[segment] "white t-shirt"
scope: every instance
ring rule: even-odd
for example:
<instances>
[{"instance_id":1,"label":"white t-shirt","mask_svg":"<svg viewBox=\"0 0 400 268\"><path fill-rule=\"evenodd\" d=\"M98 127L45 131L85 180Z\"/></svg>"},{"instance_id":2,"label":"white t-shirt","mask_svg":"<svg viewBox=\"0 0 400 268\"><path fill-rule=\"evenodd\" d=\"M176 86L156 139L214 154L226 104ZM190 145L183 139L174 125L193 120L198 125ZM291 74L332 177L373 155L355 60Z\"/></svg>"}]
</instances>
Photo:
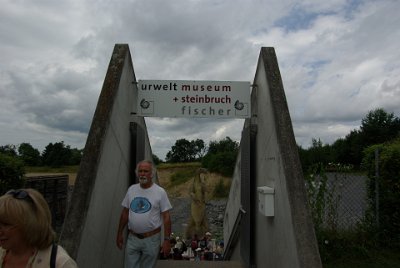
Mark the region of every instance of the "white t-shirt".
<instances>
[{"instance_id":1,"label":"white t-shirt","mask_svg":"<svg viewBox=\"0 0 400 268\"><path fill-rule=\"evenodd\" d=\"M172 206L164 189L154 183L150 188L144 189L139 184L135 184L129 187L125 197L122 202L122 206L129 209L129 215L128 228L136 233L143 233L151 231L161 226L162 224L162 220L161 213L171 209Z\"/></svg>"}]
</instances>

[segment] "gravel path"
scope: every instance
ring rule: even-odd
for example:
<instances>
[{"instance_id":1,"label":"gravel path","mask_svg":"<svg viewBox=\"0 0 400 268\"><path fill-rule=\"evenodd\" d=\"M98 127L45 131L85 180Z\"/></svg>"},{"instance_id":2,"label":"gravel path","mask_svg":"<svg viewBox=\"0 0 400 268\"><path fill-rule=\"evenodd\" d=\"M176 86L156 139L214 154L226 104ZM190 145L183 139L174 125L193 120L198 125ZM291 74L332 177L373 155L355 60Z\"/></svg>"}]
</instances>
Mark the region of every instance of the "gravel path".
<instances>
[{"instance_id":1,"label":"gravel path","mask_svg":"<svg viewBox=\"0 0 400 268\"><path fill-rule=\"evenodd\" d=\"M190 212L191 198L170 198L171 203L173 207L171 212L172 228L172 232L177 235L182 236L189 221L190 217ZM223 218L227 200L223 199L221 200L212 200L206 203L206 210L210 232L212 233L214 238L223 239Z\"/></svg>"}]
</instances>

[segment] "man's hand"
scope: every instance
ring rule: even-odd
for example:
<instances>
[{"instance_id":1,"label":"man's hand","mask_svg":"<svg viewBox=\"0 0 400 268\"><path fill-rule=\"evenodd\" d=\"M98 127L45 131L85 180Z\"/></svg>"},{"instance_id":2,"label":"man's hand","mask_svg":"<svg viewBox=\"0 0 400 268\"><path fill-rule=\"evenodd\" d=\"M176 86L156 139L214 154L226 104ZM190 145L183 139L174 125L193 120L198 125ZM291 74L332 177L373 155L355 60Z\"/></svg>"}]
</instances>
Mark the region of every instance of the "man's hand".
<instances>
[{"instance_id":1,"label":"man's hand","mask_svg":"<svg viewBox=\"0 0 400 268\"><path fill-rule=\"evenodd\" d=\"M171 246L169 238L171 233L171 219L169 210L164 212L163 211L162 215L164 226L164 241L162 247L162 251L164 255L164 257L168 257L170 253L171 249Z\"/></svg>"},{"instance_id":2,"label":"man's hand","mask_svg":"<svg viewBox=\"0 0 400 268\"><path fill-rule=\"evenodd\" d=\"M126 224L127 226L129 214L129 209L127 208L123 208L121 214L118 228L117 232L116 243L118 248L121 249L123 248L124 242L123 235Z\"/></svg>"},{"instance_id":3,"label":"man's hand","mask_svg":"<svg viewBox=\"0 0 400 268\"><path fill-rule=\"evenodd\" d=\"M169 240L164 240L162 247L162 251L163 253L165 258L168 258L169 255L171 250L171 245Z\"/></svg>"},{"instance_id":4,"label":"man's hand","mask_svg":"<svg viewBox=\"0 0 400 268\"><path fill-rule=\"evenodd\" d=\"M117 236L116 243L118 248L121 250L123 249L123 245L124 243L123 239L123 235L122 233L118 233Z\"/></svg>"}]
</instances>

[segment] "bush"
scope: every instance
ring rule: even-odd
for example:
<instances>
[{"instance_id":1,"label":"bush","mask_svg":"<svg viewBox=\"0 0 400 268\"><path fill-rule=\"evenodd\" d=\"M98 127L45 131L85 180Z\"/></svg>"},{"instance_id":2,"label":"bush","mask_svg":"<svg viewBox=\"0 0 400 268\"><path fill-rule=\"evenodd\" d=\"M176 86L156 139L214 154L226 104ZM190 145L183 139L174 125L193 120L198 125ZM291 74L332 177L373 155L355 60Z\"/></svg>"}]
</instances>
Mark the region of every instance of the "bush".
<instances>
[{"instance_id":1,"label":"bush","mask_svg":"<svg viewBox=\"0 0 400 268\"><path fill-rule=\"evenodd\" d=\"M213 192L213 197L216 198L224 198L228 197L230 189L229 185L225 185L224 182L223 178L220 178L220 179L216 185Z\"/></svg>"},{"instance_id":2,"label":"bush","mask_svg":"<svg viewBox=\"0 0 400 268\"><path fill-rule=\"evenodd\" d=\"M400 248L400 212L398 208L400 207L400 138L391 143L376 145L367 148L362 163L363 168L368 171L368 190L369 212L367 216L371 229L376 231L378 241L384 246ZM377 177L375 168L376 164L375 159L375 152L379 150L379 177ZM379 197L379 206L376 211L376 198ZM378 190L376 187L378 184Z\"/></svg>"},{"instance_id":3,"label":"bush","mask_svg":"<svg viewBox=\"0 0 400 268\"><path fill-rule=\"evenodd\" d=\"M24 173L23 162L16 157L18 156L13 156L2 153L0 153L0 194L2 195L11 189L17 189L23 187L24 183L23 177Z\"/></svg>"},{"instance_id":4,"label":"bush","mask_svg":"<svg viewBox=\"0 0 400 268\"><path fill-rule=\"evenodd\" d=\"M219 173L224 176L231 177L234 171L236 160L237 153L231 152L218 152L214 154L208 154L203 158L202 165L206 168L211 172L215 172Z\"/></svg>"},{"instance_id":5,"label":"bush","mask_svg":"<svg viewBox=\"0 0 400 268\"><path fill-rule=\"evenodd\" d=\"M202 166L207 169L211 172L216 172L222 174L220 175L231 177L233 174L236 162L237 155L239 150L239 144L228 137L218 142L214 141L210 142L209 149L207 153L202 160Z\"/></svg>"},{"instance_id":6,"label":"bush","mask_svg":"<svg viewBox=\"0 0 400 268\"><path fill-rule=\"evenodd\" d=\"M328 185L328 178L325 172L324 164L318 163L311 166L306 177L305 178L307 187L308 202L311 209L314 225L318 237L318 232L324 229L335 231L337 228L337 223L338 203L341 196L335 196L335 185Z\"/></svg>"}]
</instances>

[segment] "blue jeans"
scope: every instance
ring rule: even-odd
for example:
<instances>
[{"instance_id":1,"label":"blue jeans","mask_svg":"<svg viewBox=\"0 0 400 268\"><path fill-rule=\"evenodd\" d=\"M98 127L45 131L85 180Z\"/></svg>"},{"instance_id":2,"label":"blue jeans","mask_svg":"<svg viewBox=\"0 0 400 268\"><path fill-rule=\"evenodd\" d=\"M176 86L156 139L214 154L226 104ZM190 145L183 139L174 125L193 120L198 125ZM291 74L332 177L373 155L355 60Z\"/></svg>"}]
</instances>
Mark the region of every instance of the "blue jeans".
<instances>
[{"instance_id":1,"label":"blue jeans","mask_svg":"<svg viewBox=\"0 0 400 268\"><path fill-rule=\"evenodd\" d=\"M161 234L159 233L156 234L147 238L141 239L129 233L126 244L125 255L125 268L149 268L154 267L159 255L160 249L160 244Z\"/></svg>"}]
</instances>

